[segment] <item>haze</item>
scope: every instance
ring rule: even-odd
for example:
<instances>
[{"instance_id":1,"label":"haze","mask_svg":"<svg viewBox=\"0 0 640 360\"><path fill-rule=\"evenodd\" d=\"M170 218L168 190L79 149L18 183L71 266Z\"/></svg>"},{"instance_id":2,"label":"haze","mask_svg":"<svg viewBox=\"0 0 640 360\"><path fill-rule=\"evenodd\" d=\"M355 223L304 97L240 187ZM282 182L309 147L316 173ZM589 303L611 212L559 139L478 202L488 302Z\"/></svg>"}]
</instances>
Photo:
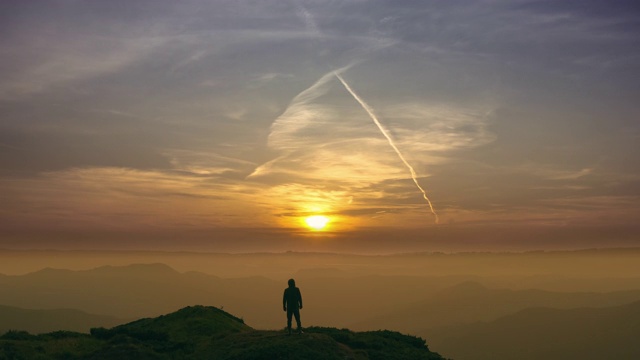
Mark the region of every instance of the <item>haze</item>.
<instances>
[{"instance_id":1,"label":"haze","mask_svg":"<svg viewBox=\"0 0 640 360\"><path fill-rule=\"evenodd\" d=\"M14 274L0 276L0 332L13 329L41 332L60 330L89 331L90 327L112 326L143 317L155 317L195 304L215 306L243 318L246 323L257 329L282 329L285 323L280 301L288 278L294 277L303 294L304 304L302 315L303 326L322 326L363 330L389 329L423 337L432 350L454 359L535 359L544 356L549 359L583 358L596 359L610 356L629 360L640 355L640 345L636 340L640 298L640 252L636 249L615 249L560 252L423 254L385 255L359 255L316 253L215 254L205 253L3 250L0 254L3 270Z\"/></svg>"}]
</instances>

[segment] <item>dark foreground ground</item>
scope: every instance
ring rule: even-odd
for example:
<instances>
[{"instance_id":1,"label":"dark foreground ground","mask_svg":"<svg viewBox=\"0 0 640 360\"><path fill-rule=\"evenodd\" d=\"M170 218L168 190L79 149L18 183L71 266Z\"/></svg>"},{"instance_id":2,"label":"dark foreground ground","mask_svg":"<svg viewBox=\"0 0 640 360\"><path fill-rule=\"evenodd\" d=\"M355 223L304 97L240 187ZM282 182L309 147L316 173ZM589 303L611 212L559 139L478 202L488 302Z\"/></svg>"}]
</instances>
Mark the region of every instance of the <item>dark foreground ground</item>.
<instances>
[{"instance_id":1,"label":"dark foreground ground","mask_svg":"<svg viewBox=\"0 0 640 360\"><path fill-rule=\"evenodd\" d=\"M354 332L344 329L314 327L306 329L303 334L286 335L284 331L258 331L244 324L242 320L214 307L195 306L185 308L173 313L155 318L143 319L109 329L93 328L90 334L61 331L38 335L22 332L10 331L0 337L0 359L204 359L342 359L427 359L431 360L444 359L438 354L430 351L422 339L390 331Z\"/></svg>"}]
</instances>

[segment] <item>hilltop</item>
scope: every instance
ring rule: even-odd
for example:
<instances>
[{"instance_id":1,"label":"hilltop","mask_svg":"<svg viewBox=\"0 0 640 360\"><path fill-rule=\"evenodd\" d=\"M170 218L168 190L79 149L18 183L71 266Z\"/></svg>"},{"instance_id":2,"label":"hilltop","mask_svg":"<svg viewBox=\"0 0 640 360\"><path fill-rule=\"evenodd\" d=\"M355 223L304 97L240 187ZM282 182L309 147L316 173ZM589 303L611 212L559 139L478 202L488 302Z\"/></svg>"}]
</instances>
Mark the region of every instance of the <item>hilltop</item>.
<instances>
[{"instance_id":1,"label":"hilltop","mask_svg":"<svg viewBox=\"0 0 640 360\"><path fill-rule=\"evenodd\" d=\"M26 332L10 331L0 337L0 359L123 359L172 359L176 358L195 359L303 359L311 360L338 359L418 359L433 360L444 359L438 354L430 351L424 341L420 338L386 330L362 332L354 332L344 329L314 327L306 329L304 334L287 336L283 331L269 331L255 330L245 324L243 320L215 307L191 306L163 316L143 319L111 328L92 328L90 334L61 331L39 335L32 335Z\"/></svg>"}]
</instances>

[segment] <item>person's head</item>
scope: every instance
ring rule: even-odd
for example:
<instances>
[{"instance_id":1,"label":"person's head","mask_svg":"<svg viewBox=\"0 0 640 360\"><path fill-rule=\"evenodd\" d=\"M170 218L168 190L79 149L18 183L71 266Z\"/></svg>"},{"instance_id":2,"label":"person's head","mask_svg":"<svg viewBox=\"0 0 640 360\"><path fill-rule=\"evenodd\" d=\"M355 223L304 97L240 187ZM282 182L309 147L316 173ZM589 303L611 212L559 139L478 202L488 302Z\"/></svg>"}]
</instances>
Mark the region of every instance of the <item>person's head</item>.
<instances>
[{"instance_id":1,"label":"person's head","mask_svg":"<svg viewBox=\"0 0 640 360\"><path fill-rule=\"evenodd\" d=\"M295 287L295 280L293 279L289 279L288 282L289 287Z\"/></svg>"}]
</instances>

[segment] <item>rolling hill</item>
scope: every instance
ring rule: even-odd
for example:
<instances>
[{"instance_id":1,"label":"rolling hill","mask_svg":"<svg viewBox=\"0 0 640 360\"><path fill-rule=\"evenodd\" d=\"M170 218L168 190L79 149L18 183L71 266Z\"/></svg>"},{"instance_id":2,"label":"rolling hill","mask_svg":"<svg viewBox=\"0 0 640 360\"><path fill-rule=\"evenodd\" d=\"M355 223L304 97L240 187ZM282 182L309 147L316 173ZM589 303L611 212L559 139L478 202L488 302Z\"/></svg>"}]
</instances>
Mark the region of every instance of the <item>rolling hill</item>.
<instances>
[{"instance_id":1,"label":"rolling hill","mask_svg":"<svg viewBox=\"0 0 640 360\"><path fill-rule=\"evenodd\" d=\"M126 266L105 266L89 270L75 271L56 269L46 269L20 276L6 276L0 279L0 303L4 305L38 309L72 308L95 314L102 314L124 318L135 318L155 316L196 303L222 307L239 314L246 308L257 308L257 313L274 314L281 322L281 314L276 311L267 312L266 308L279 309L278 302L284 286L266 278L257 277L234 279L223 279L215 276L192 272L180 273L163 264L135 264ZM248 289L262 294L272 301L256 303L251 296L246 296ZM265 321L255 321L260 327Z\"/></svg>"},{"instance_id":2,"label":"rolling hill","mask_svg":"<svg viewBox=\"0 0 640 360\"><path fill-rule=\"evenodd\" d=\"M257 328L271 328L283 326L280 300L287 280L277 281L260 276L233 278L223 278L198 272L179 272L164 264L135 264L126 266L105 266L88 270L68 270L48 268L24 275L0 276L0 305L38 309L77 309L88 313L109 315L121 318L135 318L156 316L195 303L219 307L243 317ZM457 277L439 277L391 276L373 275L348 278L328 277L325 272L308 271L296 278L301 286L305 300L310 305L305 311L304 317L308 323L324 326L346 327L351 323L369 318L373 314L422 300L437 291L461 280ZM258 293L261 301L255 301ZM396 287L393 293L388 289Z\"/></svg>"},{"instance_id":3,"label":"rolling hill","mask_svg":"<svg viewBox=\"0 0 640 360\"><path fill-rule=\"evenodd\" d=\"M640 359L640 342L638 338L640 331L640 301L620 306L601 308L560 309L544 308L531 308L488 322L482 322L432 330L425 333L434 349L457 360L505 360L510 359L529 360L540 359L553 360L576 359L586 360L607 359Z\"/></svg>"},{"instance_id":4,"label":"rolling hill","mask_svg":"<svg viewBox=\"0 0 640 360\"><path fill-rule=\"evenodd\" d=\"M464 276L443 277L389 276L375 275L341 278L333 271L307 271L296 278L301 286L306 304L303 321L308 325L347 327L356 330L392 329L417 335L428 328L478 321L490 321L526 308L543 306L560 308L613 306L640 300L640 291L562 293L538 290L489 289L472 282L451 286L465 280ZM56 269L45 269L24 275L0 276L0 305L34 309L75 309L88 313L128 319L157 316L194 303L219 307L239 315L257 328L276 328L284 325L280 302L286 281L277 281L259 276L236 278L224 278L197 272L181 273L164 264L136 264L125 266L105 266L89 270L76 271ZM62 322L51 326L58 329L64 329ZM258 293L260 301L255 301Z\"/></svg>"},{"instance_id":5,"label":"rolling hill","mask_svg":"<svg viewBox=\"0 0 640 360\"><path fill-rule=\"evenodd\" d=\"M262 331L254 330L237 317L213 307L193 306L155 318L143 319L109 329L93 328L90 335L68 332L55 332L36 336L23 332L9 332L0 337L0 358L67 359L227 359L303 359L307 360L344 359L415 359L434 360L443 359L439 354L430 351L422 339L390 331L380 331L357 333L345 329L325 328L308 328L304 334L288 336L282 331Z\"/></svg>"},{"instance_id":6,"label":"rolling hill","mask_svg":"<svg viewBox=\"0 0 640 360\"><path fill-rule=\"evenodd\" d=\"M25 309L0 305L0 333L4 333L10 330L18 330L27 331L31 333L44 333L58 330L62 330L88 333L91 327L105 326L109 327L124 323L125 320L111 316L89 314L78 310L68 309L39 310Z\"/></svg>"},{"instance_id":7,"label":"rolling hill","mask_svg":"<svg viewBox=\"0 0 640 360\"><path fill-rule=\"evenodd\" d=\"M490 321L532 307L574 308L583 307L605 307L626 304L640 299L640 290L634 290L605 293L585 292L566 293L532 289L528 290L490 289L474 282L465 282L442 291L435 295L424 300L396 310L378 315L367 320L350 324L349 327L358 330L363 330L383 328L390 328L413 334L423 334L430 329L436 329L441 327L480 321Z\"/></svg>"}]
</instances>

